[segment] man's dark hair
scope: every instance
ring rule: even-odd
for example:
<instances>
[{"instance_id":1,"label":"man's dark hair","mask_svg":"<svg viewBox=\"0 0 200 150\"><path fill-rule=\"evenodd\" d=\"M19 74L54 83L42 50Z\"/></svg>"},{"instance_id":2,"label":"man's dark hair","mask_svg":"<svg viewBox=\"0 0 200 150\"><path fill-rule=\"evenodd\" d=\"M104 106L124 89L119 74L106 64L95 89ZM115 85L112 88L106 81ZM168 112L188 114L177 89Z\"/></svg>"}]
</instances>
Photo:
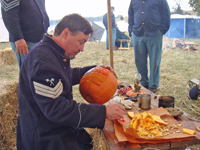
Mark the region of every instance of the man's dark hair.
<instances>
[{"instance_id":1,"label":"man's dark hair","mask_svg":"<svg viewBox=\"0 0 200 150\"><path fill-rule=\"evenodd\" d=\"M61 21L56 25L54 33L54 36L59 36L65 28L68 28L72 33L76 34L78 32L82 32L86 35L92 34L93 32L93 28L87 20L81 16L77 14L72 14L68 15L65 15L67 16L63 17Z\"/></svg>"}]
</instances>

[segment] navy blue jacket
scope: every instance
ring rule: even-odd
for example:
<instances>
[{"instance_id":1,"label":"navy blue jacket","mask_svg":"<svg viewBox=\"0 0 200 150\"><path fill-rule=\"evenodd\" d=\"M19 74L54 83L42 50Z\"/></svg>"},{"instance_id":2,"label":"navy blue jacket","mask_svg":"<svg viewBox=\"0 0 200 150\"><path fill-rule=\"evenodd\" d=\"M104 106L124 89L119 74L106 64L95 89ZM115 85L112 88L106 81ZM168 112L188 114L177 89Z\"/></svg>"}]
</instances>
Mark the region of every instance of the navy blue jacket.
<instances>
[{"instance_id":1,"label":"navy blue jacket","mask_svg":"<svg viewBox=\"0 0 200 150\"><path fill-rule=\"evenodd\" d=\"M108 25L107 12L103 17L103 23L106 29L107 31L108 29ZM111 12L112 26L112 28L115 28L115 15Z\"/></svg>"},{"instance_id":2,"label":"navy blue jacket","mask_svg":"<svg viewBox=\"0 0 200 150\"><path fill-rule=\"evenodd\" d=\"M65 50L58 45L53 39L47 35L45 35L41 42L38 43L26 56L21 67L20 73L18 93L19 109L19 114L17 126L17 146L18 150L69 150L78 149L77 144L77 130L82 127L99 128L103 128L105 123L106 111L105 106L101 105L78 103L73 99L72 92L72 85L79 84L81 78L87 71L95 66L80 68L70 68L70 60L65 57Z\"/></svg>"},{"instance_id":3,"label":"navy blue jacket","mask_svg":"<svg viewBox=\"0 0 200 150\"><path fill-rule=\"evenodd\" d=\"M131 36L132 31L136 36L143 36L145 31L148 35L155 35L160 30L162 34L165 34L168 30L170 26L170 12L168 4L166 0L131 0L128 12L128 18L129 28L128 26L129 34L130 38Z\"/></svg>"},{"instance_id":4,"label":"navy blue jacket","mask_svg":"<svg viewBox=\"0 0 200 150\"><path fill-rule=\"evenodd\" d=\"M46 33L49 26L49 18L45 9L45 0L19 0L19 3L16 3L16 0L12 0L6 1L8 0L2 0L1 2L1 6L2 16L4 23L9 33L9 41L14 42L21 39L25 39L25 41L30 42L39 42L42 38L44 34L45 33ZM6 7L12 2L16 4L12 7Z\"/></svg>"}]
</instances>

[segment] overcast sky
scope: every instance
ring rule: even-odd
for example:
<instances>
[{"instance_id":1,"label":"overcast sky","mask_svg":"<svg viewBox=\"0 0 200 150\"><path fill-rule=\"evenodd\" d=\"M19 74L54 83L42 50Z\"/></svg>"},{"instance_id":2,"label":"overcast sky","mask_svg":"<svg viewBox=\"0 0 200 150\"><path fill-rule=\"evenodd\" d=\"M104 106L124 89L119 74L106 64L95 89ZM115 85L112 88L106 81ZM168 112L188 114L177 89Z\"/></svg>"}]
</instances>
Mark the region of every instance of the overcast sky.
<instances>
[{"instance_id":1,"label":"overcast sky","mask_svg":"<svg viewBox=\"0 0 200 150\"><path fill-rule=\"evenodd\" d=\"M104 15L107 11L107 0L61 0L46 0L46 9L49 16L50 20L55 20L60 19L64 16L68 14L75 13L77 13L83 16L84 17L95 17ZM131 0L110 0L112 6L116 7L114 12L115 16L121 15L125 17L128 16L128 8ZM192 10L189 6L188 1L190 0L180 0L181 2L181 8L184 10ZM174 10L171 8L176 7L176 3L175 0L167 0L171 11ZM1 10L0 13L1 15Z\"/></svg>"},{"instance_id":2,"label":"overcast sky","mask_svg":"<svg viewBox=\"0 0 200 150\"><path fill-rule=\"evenodd\" d=\"M107 12L107 0L69 0L71 1L65 0L46 0L46 9L49 16L51 20L60 19L64 16L71 13L76 13L80 14L85 17L94 17L101 16ZM130 2L130 0L122 0L124 1L118 0L110 0L112 6L116 7L114 12L115 16L119 15L128 16L128 9ZM189 0L181 0L181 8L184 10L191 10L188 3ZM176 6L175 0L167 0L169 5L170 9L173 10L172 8Z\"/></svg>"}]
</instances>

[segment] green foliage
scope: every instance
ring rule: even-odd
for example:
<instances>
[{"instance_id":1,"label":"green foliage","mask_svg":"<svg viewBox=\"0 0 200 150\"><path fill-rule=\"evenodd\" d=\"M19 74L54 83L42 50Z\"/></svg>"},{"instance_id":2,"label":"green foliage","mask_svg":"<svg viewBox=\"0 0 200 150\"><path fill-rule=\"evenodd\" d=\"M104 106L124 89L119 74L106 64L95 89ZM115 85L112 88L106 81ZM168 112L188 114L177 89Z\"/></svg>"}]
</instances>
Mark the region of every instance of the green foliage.
<instances>
[{"instance_id":1,"label":"green foliage","mask_svg":"<svg viewBox=\"0 0 200 150\"><path fill-rule=\"evenodd\" d=\"M184 14L186 15L190 15L192 14L186 11Z\"/></svg>"},{"instance_id":2,"label":"green foliage","mask_svg":"<svg viewBox=\"0 0 200 150\"><path fill-rule=\"evenodd\" d=\"M189 3L193 10L193 11L198 12L198 16L200 13L200 1L198 0L189 0Z\"/></svg>"},{"instance_id":3,"label":"green foliage","mask_svg":"<svg viewBox=\"0 0 200 150\"><path fill-rule=\"evenodd\" d=\"M120 19L120 20L124 20L124 18L121 14Z\"/></svg>"}]
</instances>

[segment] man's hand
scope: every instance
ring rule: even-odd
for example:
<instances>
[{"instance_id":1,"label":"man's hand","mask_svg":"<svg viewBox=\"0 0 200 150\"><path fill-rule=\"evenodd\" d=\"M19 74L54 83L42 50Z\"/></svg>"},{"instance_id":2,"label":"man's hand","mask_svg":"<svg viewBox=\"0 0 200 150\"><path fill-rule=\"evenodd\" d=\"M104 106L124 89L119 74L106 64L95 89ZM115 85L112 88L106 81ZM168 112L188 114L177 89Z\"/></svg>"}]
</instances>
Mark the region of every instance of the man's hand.
<instances>
[{"instance_id":1,"label":"man's hand","mask_svg":"<svg viewBox=\"0 0 200 150\"><path fill-rule=\"evenodd\" d=\"M22 55L26 55L28 52L28 47L25 40L23 39L16 41L15 44L18 55L20 53Z\"/></svg>"},{"instance_id":2,"label":"man's hand","mask_svg":"<svg viewBox=\"0 0 200 150\"><path fill-rule=\"evenodd\" d=\"M100 67L110 70L116 77L117 78L118 78L114 70L111 66L105 65L100 65L96 67Z\"/></svg>"},{"instance_id":3,"label":"man's hand","mask_svg":"<svg viewBox=\"0 0 200 150\"><path fill-rule=\"evenodd\" d=\"M125 110L125 109L122 105L118 104L112 104L110 105L106 105L106 119L113 120L117 119L118 120L122 118L123 118L123 117Z\"/></svg>"}]
</instances>

